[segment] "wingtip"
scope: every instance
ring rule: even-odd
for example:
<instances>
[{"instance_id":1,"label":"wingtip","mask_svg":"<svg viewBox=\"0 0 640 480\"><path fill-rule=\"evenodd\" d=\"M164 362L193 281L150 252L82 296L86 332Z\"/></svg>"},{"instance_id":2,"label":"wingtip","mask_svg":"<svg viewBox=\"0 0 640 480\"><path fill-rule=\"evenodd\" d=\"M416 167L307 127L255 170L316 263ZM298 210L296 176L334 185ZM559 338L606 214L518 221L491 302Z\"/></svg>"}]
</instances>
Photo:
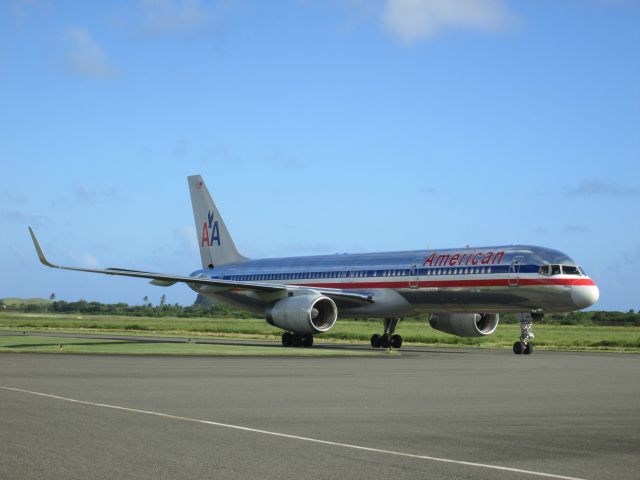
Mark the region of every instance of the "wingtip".
<instances>
[{"instance_id":1,"label":"wingtip","mask_svg":"<svg viewBox=\"0 0 640 480\"><path fill-rule=\"evenodd\" d=\"M35 247L38 256L41 263L49 267L58 267L55 265L50 263L46 258L33 231L33 230L29 225L28 229Z\"/></svg>"}]
</instances>

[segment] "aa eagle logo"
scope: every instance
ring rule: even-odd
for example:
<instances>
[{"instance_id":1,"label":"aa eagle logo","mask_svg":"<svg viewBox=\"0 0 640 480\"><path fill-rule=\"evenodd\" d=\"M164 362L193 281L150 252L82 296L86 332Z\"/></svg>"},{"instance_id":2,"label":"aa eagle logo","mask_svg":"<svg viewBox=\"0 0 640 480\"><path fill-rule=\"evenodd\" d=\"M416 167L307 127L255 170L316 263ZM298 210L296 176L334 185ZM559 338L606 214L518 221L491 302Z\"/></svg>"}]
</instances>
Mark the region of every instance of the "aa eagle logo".
<instances>
[{"instance_id":1,"label":"aa eagle logo","mask_svg":"<svg viewBox=\"0 0 640 480\"><path fill-rule=\"evenodd\" d=\"M207 221L203 222L201 241L201 247L207 246L212 247L214 240L219 247L221 245L219 231L218 221L214 219L214 214L210 209L207 217Z\"/></svg>"}]
</instances>

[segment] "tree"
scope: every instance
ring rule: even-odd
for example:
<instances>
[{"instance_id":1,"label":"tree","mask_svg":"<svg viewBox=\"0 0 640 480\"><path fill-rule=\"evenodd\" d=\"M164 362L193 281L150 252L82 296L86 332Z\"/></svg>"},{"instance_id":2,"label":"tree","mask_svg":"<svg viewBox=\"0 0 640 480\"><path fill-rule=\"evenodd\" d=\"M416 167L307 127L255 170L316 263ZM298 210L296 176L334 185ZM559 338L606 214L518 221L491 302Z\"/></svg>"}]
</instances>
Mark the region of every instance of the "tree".
<instances>
[{"instance_id":1,"label":"tree","mask_svg":"<svg viewBox=\"0 0 640 480\"><path fill-rule=\"evenodd\" d=\"M143 302L146 304L148 304L149 300L149 297L145 295L143 298Z\"/></svg>"},{"instance_id":2,"label":"tree","mask_svg":"<svg viewBox=\"0 0 640 480\"><path fill-rule=\"evenodd\" d=\"M56 295L53 291L49 297L50 302L51 301L55 301L56 299Z\"/></svg>"},{"instance_id":3,"label":"tree","mask_svg":"<svg viewBox=\"0 0 640 480\"><path fill-rule=\"evenodd\" d=\"M205 296L201 294L197 294L196 301L195 299L194 305L201 305L207 307L213 306L215 304L214 303L210 298Z\"/></svg>"},{"instance_id":4,"label":"tree","mask_svg":"<svg viewBox=\"0 0 640 480\"><path fill-rule=\"evenodd\" d=\"M161 297L160 302L160 306L164 306L166 302L166 294L163 294Z\"/></svg>"}]
</instances>

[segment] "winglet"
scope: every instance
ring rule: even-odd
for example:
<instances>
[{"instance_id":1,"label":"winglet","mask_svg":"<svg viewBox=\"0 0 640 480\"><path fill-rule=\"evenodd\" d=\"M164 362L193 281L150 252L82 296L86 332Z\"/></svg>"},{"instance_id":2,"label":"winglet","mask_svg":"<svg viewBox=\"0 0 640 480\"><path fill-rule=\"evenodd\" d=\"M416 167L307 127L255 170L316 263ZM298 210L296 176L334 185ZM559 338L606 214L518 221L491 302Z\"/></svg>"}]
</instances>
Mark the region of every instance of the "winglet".
<instances>
[{"instance_id":1,"label":"winglet","mask_svg":"<svg viewBox=\"0 0 640 480\"><path fill-rule=\"evenodd\" d=\"M39 258L40 262L49 267L58 268L60 267L58 266L53 264L48 261L45 256L41 248L31 227L28 227L35 248Z\"/></svg>"}]
</instances>

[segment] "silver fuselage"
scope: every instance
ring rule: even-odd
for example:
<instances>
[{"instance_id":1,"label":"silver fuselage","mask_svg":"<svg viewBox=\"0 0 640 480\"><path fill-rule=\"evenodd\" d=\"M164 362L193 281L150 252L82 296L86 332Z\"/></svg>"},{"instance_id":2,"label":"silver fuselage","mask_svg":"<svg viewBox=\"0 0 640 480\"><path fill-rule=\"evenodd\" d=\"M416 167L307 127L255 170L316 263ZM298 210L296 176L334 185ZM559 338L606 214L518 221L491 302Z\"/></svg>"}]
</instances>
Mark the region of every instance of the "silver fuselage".
<instances>
[{"instance_id":1,"label":"silver fuselage","mask_svg":"<svg viewBox=\"0 0 640 480\"><path fill-rule=\"evenodd\" d=\"M227 280L316 287L332 288L373 294L375 302L365 305L355 305L347 303L340 305L340 316L359 317L402 317L425 312L460 312L501 313L540 310L546 312L564 312L585 308L597 302L599 294L595 281L583 273L544 275L540 273L540 267L553 264L577 266L571 258L562 252L542 247L517 245L489 247L354 254L342 254L315 256L256 259L193 272L190 276ZM269 304L279 299L270 294L239 289L229 290L200 286L191 286L194 290L218 301L260 312Z\"/></svg>"}]
</instances>

